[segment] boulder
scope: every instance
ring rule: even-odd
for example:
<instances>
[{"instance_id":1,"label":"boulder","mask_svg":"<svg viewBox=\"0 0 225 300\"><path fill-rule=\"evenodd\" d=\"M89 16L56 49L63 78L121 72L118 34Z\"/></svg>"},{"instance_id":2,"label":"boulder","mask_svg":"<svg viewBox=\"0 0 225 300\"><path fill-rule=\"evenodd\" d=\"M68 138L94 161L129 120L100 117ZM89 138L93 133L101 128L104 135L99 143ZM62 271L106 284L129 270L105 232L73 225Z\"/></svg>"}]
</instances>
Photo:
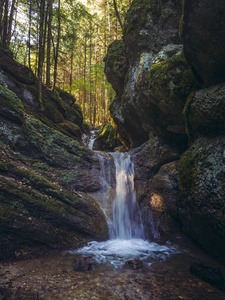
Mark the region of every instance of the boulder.
<instances>
[{"instance_id":1,"label":"boulder","mask_svg":"<svg viewBox=\"0 0 225 300\"><path fill-rule=\"evenodd\" d=\"M202 265L203 264L193 263L192 263L190 267L190 272L194 275L201 279L201 280L205 281L222 290L225 291L225 283L223 275L220 269L218 268L214 268Z\"/></svg>"},{"instance_id":2,"label":"boulder","mask_svg":"<svg viewBox=\"0 0 225 300\"><path fill-rule=\"evenodd\" d=\"M190 148L182 155L179 168L179 194L178 209L179 217L183 227L184 232L198 242L206 251L225 263L224 249L225 245L225 200L224 185L225 187L224 165L225 155L224 157L225 135L215 137L201 137L197 138Z\"/></svg>"},{"instance_id":3,"label":"boulder","mask_svg":"<svg viewBox=\"0 0 225 300\"><path fill-rule=\"evenodd\" d=\"M186 126L189 136L192 140L200 136L217 136L225 133L225 83L221 83L223 84L216 85L209 88L199 90L199 91L191 93L185 106L184 112L186 120Z\"/></svg>"},{"instance_id":4,"label":"boulder","mask_svg":"<svg viewBox=\"0 0 225 300\"><path fill-rule=\"evenodd\" d=\"M206 87L221 82L225 80L225 17L224 19L225 11L225 4L223 0L214 1L212 0L189 0L187 1L183 1L183 15L181 21L181 31L184 47L185 55L188 61L192 66L194 72L199 81L203 83Z\"/></svg>"},{"instance_id":5,"label":"boulder","mask_svg":"<svg viewBox=\"0 0 225 300\"><path fill-rule=\"evenodd\" d=\"M165 45L172 44L176 45L180 43L179 32L179 22L182 12L182 6L181 1L161 0L162 1L154 0L134 0L131 5L127 13L125 18L123 34L127 53L130 64L139 57L142 52L150 52L154 54L159 53Z\"/></svg>"},{"instance_id":6,"label":"boulder","mask_svg":"<svg viewBox=\"0 0 225 300\"><path fill-rule=\"evenodd\" d=\"M94 142L93 148L94 150L109 151L113 151L114 149L115 148L121 145L121 143L118 138L117 135L117 134L113 126L109 123L107 123L100 132Z\"/></svg>"},{"instance_id":7,"label":"boulder","mask_svg":"<svg viewBox=\"0 0 225 300\"><path fill-rule=\"evenodd\" d=\"M10 119L10 120L19 124L23 124L24 112L24 108L23 104L19 98L18 99L17 95L8 89L6 84L1 73L0 74L0 115Z\"/></svg>"},{"instance_id":8,"label":"boulder","mask_svg":"<svg viewBox=\"0 0 225 300\"><path fill-rule=\"evenodd\" d=\"M109 82L111 82L114 90L115 90L118 95L122 94L123 90L125 77L128 67L127 58L126 60L125 51L125 45L122 40L117 40L110 44L110 45L107 50L107 55L104 59L105 65L105 73Z\"/></svg>"},{"instance_id":9,"label":"boulder","mask_svg":"<svg viewBox=\"0 0 225 300\"><path fill-rule=\"evenodd\" d=\"M80 194L64 190L56 186L51 182L42 176L32 171L18 168L14 166L10 166L7 177L0 175L1 186L0 199L1 210L0 217L0 227L1 231L0 246L0 260L5 260L26 257L44 252L81 246L86 240L95 239L101 240L107 238L108 230L104 215L98 204L93 198Z\"/></svg>"},{"instance_id":10,"label":"boulder","mask_svg":"<svg viewBox=\"0 0 225 300\"><path fill-rule=\"evenodd\" d=\"M145 230L145 235L150 239L160 239L164 240L173 239L176 235L180 235L179 225L175 222L179 220L177 202L178 190L178 178L179 154L175 150L164 144L157 137L139 147L131 150L132 158L135 168L135 186L138 203L139 202L142 214L142 218Z\"/></svg>"},{"instance_id":11,"label":"boulder","mask_svg":"<svg viewBox=\"0 0 225 300\"><path fill-rule=\"evenodd\" d=\"M123 35L123 42L115 42L110 46L105 60L106 64L106 75L116 92L116 96L110 107L110 112L117 126L118 132L124 143L129 149L140 145L152 136L161 135L169 145L179 148L181 152L187 147L187 141L185 131L184 121L182 113L186 99L190 92L198 88L198 84L195 79L191 69L189 65L182 54L182 48L179 37L179 22L181 15L181 10L182 6L180 1L145 1L135 0L128 11L125 19Z\"/></svg>"},{"instance_id":12,"label":"boulder","mask_svg":"<svg viewBox=\"0 0 225 300\"><path fill-rule=\"evenodd\" d=\"M74 270L77 271L85 271L92 270L95 264L96 264L95 260L91 257L83 257L75 259L74 260Z\"/></svg>"},{"instance_id":13,"label":"boulder","mask_svg":"<svg viewBox=\"0 0 225 300\"><path fill-rule=\"evenodd\" d=\"M136 258L131 260L126 261L124 266L127 268L135 270L140 269L143 267L143 263L141 259Z\"/></svg>"}]
</instances>

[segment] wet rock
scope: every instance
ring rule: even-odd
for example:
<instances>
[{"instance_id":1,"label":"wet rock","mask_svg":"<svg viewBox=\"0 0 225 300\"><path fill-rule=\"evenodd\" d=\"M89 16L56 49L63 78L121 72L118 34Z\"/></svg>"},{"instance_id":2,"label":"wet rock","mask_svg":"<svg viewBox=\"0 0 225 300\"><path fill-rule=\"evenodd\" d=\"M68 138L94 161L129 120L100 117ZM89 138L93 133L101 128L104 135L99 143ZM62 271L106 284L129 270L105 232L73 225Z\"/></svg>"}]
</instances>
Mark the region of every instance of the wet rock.
<instances>
[{"instance_id":1,"label":"wet rock","mask_svg":"<svg viewBox=\"0 0 225 300\"><path fill-rule=\"evenodd\" d=\"M224 169L224 158L225 137L223 135L216 137L199 137L186 152L181 157L179 169L179 188L178 209L180 220L183 226L183 230L201 245L208 252L225 263L224 249L225 247L225 220L224 215L225 211L224 202L224 186L225 182Z\"/></svg>"},{"instance_id":2,"label":"wet rock","mask_svg":"<svg viewBox=\"0 0 225 300\"><path fill-rule=\"evenodd\" d=\"M190 267L190 271L191 273L204 281L205 281L211 284L217 288L222 290L225 291L225 283L223 275L220 269L218 268L214 268L206 266L204 266L201 264L196 263L192 263Z\"/></svg>"},{"instance_id":3,"label":"wet rock","mask_svg":"<svg viewBox=\"0 0 225 300\"><path fill-rule=\"evenodd\" d=\"M139 269L143 267L143 263L141 259L135 258L136 259L126 261L125 263L125 267L131 269L135 270Z\"/></svg>"},{"instance_id":4,"label":"wet rock","mask_svg":"<svg viewBox=\"0 0 225 300\"><path fill-rule=\"evenodd\" d=\"M221 82L225 80L225 37L224 33L225 29L225 21L224 17L225 13L225 4L223 0L214 1L212 0L190 0L186 1L183 1L183 16L181 22L181 29L184 46L185 56L192 66L197 78L204 83L205 86L209 86Z\"/></svg>"},{"instance_id":5,"label":"wet rock","mask_svg":"<svg viewBox=\"0 0 225 300\"><path fill-rule=\"evenodd\" d=\"M82 257L80 258L74 259L74 270L77 271L86 271L91 270L93 269L95 264L96 264L95 260L91 257Z\"/></svg>"}]
</instances>

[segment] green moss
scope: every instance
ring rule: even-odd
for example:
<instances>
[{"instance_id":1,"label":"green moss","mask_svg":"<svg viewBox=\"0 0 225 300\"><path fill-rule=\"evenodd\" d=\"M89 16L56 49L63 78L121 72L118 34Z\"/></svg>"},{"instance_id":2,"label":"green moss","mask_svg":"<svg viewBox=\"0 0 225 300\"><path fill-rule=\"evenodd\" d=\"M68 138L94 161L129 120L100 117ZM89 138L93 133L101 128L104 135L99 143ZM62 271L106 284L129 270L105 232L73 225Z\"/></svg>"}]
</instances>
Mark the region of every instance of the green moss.
<instances>
[{"instance_id":1,"label":"green moss","mask_svg":"<svg viewBox=\"0 0 225 300\"><path fill-rule=\"evenodd\" d=\"M59 111L55 105L50 101L45 101L44 106L44 114L46 114L52 121L56 123L60 123L64 121L64 117L63 116Z\"/></svg>"},{"instance_id":2,"label":"green moss","mask_svg":"<svg viewBox=\"0 0 225 300\"><path fill-rule=\"evenodd\" d=\"M191 137L191 127L189 123L189 111L190 105L194 97L195 97L196 91L192 91L194 92L191 92L187 99L186 103L184 107L183 113L185 121L186 134L187 134L189 141L189 145L192 142Z\"/></svg>"},{"instance_id":3,"label":"green moss","mask_svg":"<svg viewBox=\"0 0 225 300\"><path fill-rule=\"evenodd\" d=\"M73 171L69 171L65 174L60 174L60 178L59 176L58 181L62 186L70 186L71 182L73 184L78 178L79 177L80 177L81 172L78 170L71 170Z\"/></svg>"},{"instance_id":4,"label":"green moss","mask_svg":"<svg viewBox=\"0 0 225 300\"><path fill-rule=\"evenodd\" d=\"M13 110L20 114L23 114L24 110L24 107L22 101L17 97L15 93L8 89L2 77L2 75L0 72L0 89L1 105Z\"/></svg>"},{"instance_id":5,"label":"green moss","mask_svg":"<svg viewBox=\"0 0 225 300\"><path fill-rule=\"evenodd\" d=\"M4 204L1 203L0 216L0 220L6 222L12 222L14 221L17 214L16 213L13 209L14 208L10 208L8 205Z\"/></svg>"},{"instance_id":6,"label":"green moss","mask_svg":"<svg viewBox=\"0 0 225 300\"><path fill-rule=\"evenodd\" d=\"M22 182L26 183L39 190L45 191L50 188L52 188L52 184L46 179L40 175L39 175L32 171L27 169L22 169L11 165L10 167L9 165L9 172L18 177Z\"/></svg>"},{"instance_id":7,"label":"green moss","mask_svg":"<svg viewBox=\"0 0 225 300\"><path fill-rule=\"evenodd\" d=\"M8 167L7 167L6 163L1 160L0 161L0 172L7 172L8 171Z\"/></svg>"},{"instance_id":8,"label":"green moss","mask_svg":"<svg viewBox=\"0 0 225 300\"><path fill-rule=\"evenodd\" d=\"M199 88L199 84L197 83L189 65L184 57L183 53L180 55L176 55L161 62L154 64L151 68L149 74L149 86L150 90L153 86L162 86L168 84L172 80L173 86L173 92L179 96L180 98L185 100L187 97L193 90L197 90ZM179 71L176 70L179 69Z\"/></svg>"},{"instance_id":9,"label":"green moss","mask_svg":"<svg viewBox=\"0 0 225 300\"><path fill-rule=\"evenodd\" d=\"M83 122L82 126L83 130L88 132L90 129L90 125L91 124L87 123L84 119Z\"/></svg>"},{"instance_id":10,"label":"green moss","mask_svg":"<svg viewBox=\"0 0 225 300\"><path fill-rule=\"evenodd\" d=\"M162 7L161 2L154 0L134 0L131 5L126 15L124 27L123 32L124 35L128 35L130 32L135 31L139 31L147 22L148 18L148 14L152 14L154 22L155 21L159 21L160 17L162 14Z\"/></svg>"},{"instance_id":11,"label":"green moss","mask_svg":"<svg viewBox=\"0 0 225 300\"><path fill-rule=\"evenodd\" d=\"M182 0L182 14L179 25L179 35L182 41L183 37L184 23L184 12L185 0Z\"/></svg>"},{"instance_id":12,"label":"green moss","mask_svg":"<svg viewBox=\"0 0 225 300\"><path fill-rule=\"evenodd\" d=\"M120 142L117 137L117 133L115 129L112 125L111 123L107 123L100 132L96 140L96 141L100 146L101 149L109 150L113 150L116 146L120 145Z\"/></svg>"},{"instance_id":13,"label":"green moss","mask_svg":"<svg viewBox=\"0 0 225 300\"><path fill-rule=\"evenodd\" d=\"M107 55L104 59L105 63L111 66L111 63L113 63L112 69L118 76L123 77L124 74L120 73L123 71L123 68L121 68L121 64L119 63L122 57L124 56L125 46L122 40L115 40L114 42L110 44L108 48Z\"/></svg>"},{"instance_id":14,"label":"green moss","mask_svg":"<svg viewBox=\"0 0 225 300\"><path fill-rule=\"evenodd\" d=\"M186 195L194 186L197 180L198 176L198 169L196 165L196 157L194 149L191 148L183 154L180 160L178 176L179 180L179 189L182 196Z\"/></svg>"}]
</instances>

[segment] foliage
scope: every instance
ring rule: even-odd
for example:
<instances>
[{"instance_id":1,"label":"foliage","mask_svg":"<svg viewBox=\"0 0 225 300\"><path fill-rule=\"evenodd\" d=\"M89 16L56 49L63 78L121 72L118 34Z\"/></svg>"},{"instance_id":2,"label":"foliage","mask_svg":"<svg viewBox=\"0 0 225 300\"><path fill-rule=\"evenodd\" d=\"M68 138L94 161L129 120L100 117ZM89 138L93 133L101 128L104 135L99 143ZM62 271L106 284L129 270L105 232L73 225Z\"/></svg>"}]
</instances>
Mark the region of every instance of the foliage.
<instances>
[{"instance_id":1,"label":"foliage","mask_svg":"<svg viewBox=\"0 0 225 300\"><path fill-rule=\"evenodd\" d=\"M84 118L88 122L91 115L93 125L103 124L109 117L108 108L114 95L113 89L107 82L104 72L104 64L103 59L107 52L107 48L113 41L121 38L122 33L115 10L114 1L110 0L104 1L103 0L97 1L89 0L86 7L80 0L43 0L41 2L29 0L19 0L14 2L14 11L11 28L12 32L8 45L13 52L14 58L20 63L32 69L37 77L41 61L40 51L44 51L43 66L41 71L42 75L39 79L46 83L49 88L54 87L56 80L56 85L60 88L74 95L77 99L77 103L82 106ZM121 20L124 21L125 13L132 2L127 0L125 1L117 1L117 9ZM41 28L40 23L41 13L43 13L43 33L44 39L40 45L40 40ZM8 2L10 3L7 18L8 22L7 24L8 32L10 27L10 14L13 0ZM0 30L4 19L4 10L0 12ZM41 11L41 4L44 1L44 11ZM3 41L3 37L0 31L0 41ZM49 35L50 33L51 39L49 44ZM50 74L48 69L50 63ZM3 0L3 5L7 2Z\"/></svg>"}]
</instances>

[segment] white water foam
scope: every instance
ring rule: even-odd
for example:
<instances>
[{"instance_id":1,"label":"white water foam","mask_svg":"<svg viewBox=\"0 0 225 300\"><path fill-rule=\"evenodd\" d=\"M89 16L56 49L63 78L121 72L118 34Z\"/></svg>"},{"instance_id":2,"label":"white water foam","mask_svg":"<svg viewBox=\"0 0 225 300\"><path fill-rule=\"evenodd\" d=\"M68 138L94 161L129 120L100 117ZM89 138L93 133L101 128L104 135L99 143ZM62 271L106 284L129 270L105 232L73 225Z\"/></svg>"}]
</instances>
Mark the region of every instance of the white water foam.
<instances>
[{"instance_id":1,"label":"white water foam","mask_svg":"<svg viewBox=\"0 0 225 300\"><path fill-rule=\"evenodd\" d=\"M75 252L84 256L92 256L97 263L104 263L108 265L111 265L115 268L121 267L127 260L138 258L150 265L153 261L158 260L164 260L170 255L176 252L175 248L166 246L151 242L141 239L130 239L126 240L122 239L115 239L102 242L98 242L94 241L89 243L86 247L80 248Z\"/></svg>"},{"instance_id":2,"label":"white water foam","mask_svg":"<svg viewBox=\"0 0 225 300\"><path fill-rule=\"evenodd\" d=\"M170 255L176 252L175 248L166 245L162 245L144 240L144 233L140 209L136 200L136 195L134 187L134 166L130 156L127 154L116 152L118 153L110 153L113 156L116 169L116 195L113 204L113 217L112 221L108 216L108 222L110 237L109 241L99 242L94 241L87 244L88 245L75 251L75 253L85 256L91 256L99 263L103 263L114 266L116 268L123 265L128 260L139 258L149 264L151 264L153 260L160 260L165 259ZM101 173L102 178L101 180L103 189L109 182L106 173L104 159L100 157Z\"/></svg>"}]
</instances>

